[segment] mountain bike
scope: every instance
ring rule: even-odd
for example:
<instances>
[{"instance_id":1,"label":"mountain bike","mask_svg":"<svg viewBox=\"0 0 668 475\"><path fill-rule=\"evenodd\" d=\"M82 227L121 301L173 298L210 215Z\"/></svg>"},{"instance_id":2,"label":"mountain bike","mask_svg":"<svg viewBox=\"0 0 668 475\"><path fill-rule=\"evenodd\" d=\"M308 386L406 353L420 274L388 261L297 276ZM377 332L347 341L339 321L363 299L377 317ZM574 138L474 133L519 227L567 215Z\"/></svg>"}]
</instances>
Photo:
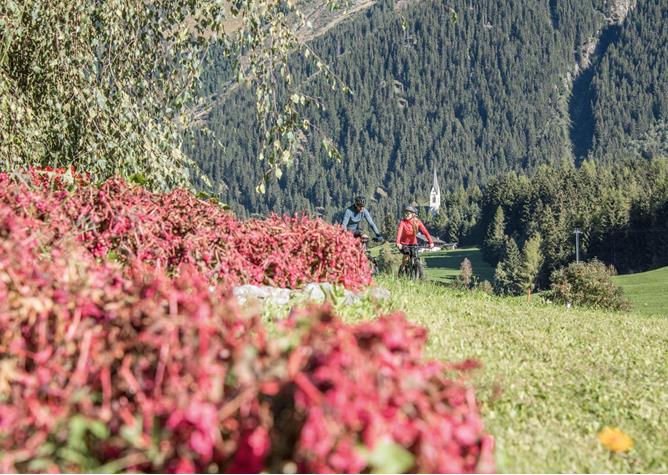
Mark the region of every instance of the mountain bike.
<instances>
[{"instance_id":1,"label":"mountain bike","mask_svg":"<svg viewBox=\"0 0 668 475\"><path fill-rule=\"evenodd\" d=\"M419 256L419 250L421 246L417 245L403 245L401 250L402 254L405 254L409 256L405 264L402 264L399 270L399 276L405 276L414 280L422 280L424 277L424 268Z\"/></svg>"},{"instance_id":2,"label":"mountain bike","mask_svg":"<svg viewBox=\"0 0 668 475\"><path fill-rule=\"evenodd\" d=\"M377 275L379 272L379 268L377 259L371 255L368 244L369 244L370 238L368 235L365 234L359 237L361 241L363 246L364 252L368 260L371 270L372 275ZM381 243L385 240L381 237L379 238L374 238L373 241Z\"/></svg>"}]
</instances>

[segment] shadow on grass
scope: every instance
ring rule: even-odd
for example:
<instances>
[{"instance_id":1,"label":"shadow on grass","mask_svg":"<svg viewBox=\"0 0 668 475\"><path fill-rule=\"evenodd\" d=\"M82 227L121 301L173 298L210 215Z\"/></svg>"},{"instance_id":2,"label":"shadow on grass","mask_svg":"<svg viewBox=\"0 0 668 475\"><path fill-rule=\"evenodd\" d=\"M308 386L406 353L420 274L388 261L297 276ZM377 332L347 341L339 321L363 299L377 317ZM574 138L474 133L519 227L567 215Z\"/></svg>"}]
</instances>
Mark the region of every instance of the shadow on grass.
<instances>
[{"instance_id":1,"label":"shadow on grass","mask_svg":"<svg viewBox=\"0 0 668 475\"><path fill-rule=\"evenodd\" d=\"M470 260L472 265L473 271L480 281L487 280L491 282L494 275L494 268L484 261L481 252L479 248L464 248L456 250L436 253L432 255L423 255L427 265L427 270L428 276L432 279L444 282L454 282L458 275L461 262L466 258Z\"/></svg>"}]
</instances>

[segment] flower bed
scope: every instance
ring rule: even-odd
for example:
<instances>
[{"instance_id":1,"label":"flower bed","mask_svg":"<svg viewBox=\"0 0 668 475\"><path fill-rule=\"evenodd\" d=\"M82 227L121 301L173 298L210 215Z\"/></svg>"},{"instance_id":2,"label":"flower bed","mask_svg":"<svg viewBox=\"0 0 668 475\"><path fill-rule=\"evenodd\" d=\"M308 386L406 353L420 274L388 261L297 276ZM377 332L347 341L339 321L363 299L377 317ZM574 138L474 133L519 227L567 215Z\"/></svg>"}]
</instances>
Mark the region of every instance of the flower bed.
<instances>
[{"instance_id":1,"label":"flower bed","mask_svg":"<svg viewBox=\"0 0 668 475\"><path fill-rule=\"evenodd\" d=\"M33 170L23 183L0 173L0 201L22 216L33 218L57 232L55 236L75 236L93 256L102 259L110 257L126 264L137 259L173 274L181 264L191 264L210 279L230 285L242 283L273 285L283 287L298 288L310 282L327 282L341 284L351 289L358 289L371 283L370 269L359 242L341 228L317 219L272 216L265 220L240 221L217 204L201 200L183 189L164 194L152 193L138 186L131 186L120 180L110 180L99 186L87 184L84 177L74 175L75 185L68 186L61 173Z\"/></svg>"},{"instance_id":2,"label":"flower bed","mask_svg":"<svg viewBox=\"0 0 668 475\"><path fill-rule=\"evenodd\" d=\"M108 237L109 249L122 254L121 262L100 258L90 237L82 237L79 228L72 225L74 198L82 191L56 187L44 195L19 187L5 187L0 202L0 472L36 472L55 471L228 472L291 471L317 472L404 471L452 472L493 470L491 437L484 433L473 391L454 378L456 366L422 359L426 330L408 323L400 313L357 325L344 324L328 307L319 306L297 309L269 338L259 316L239 307L224 286L212 286L207 271L191 249L179 260L165 262L172 250L144 259L124 250L143 221ZM284 240L285 229L304 226L304 219L284 220L275 217L261 223ZM141 192L112 181L117 191L131 195ZM108 194L109 200L95 202L99 209L123 199ZM152 216L138 204L139 209L119 216ZM315 239L309 252L326 254ZM117 224L119 213L111 212L103 218ZM188 198L177 192L170 196L179 203ZM107 225L96 228L98 235L111 228ZM290 252L290 245L285 243L279 252ZM91 223L103 213L91 212Z\"/></svg>"}]
</instances>

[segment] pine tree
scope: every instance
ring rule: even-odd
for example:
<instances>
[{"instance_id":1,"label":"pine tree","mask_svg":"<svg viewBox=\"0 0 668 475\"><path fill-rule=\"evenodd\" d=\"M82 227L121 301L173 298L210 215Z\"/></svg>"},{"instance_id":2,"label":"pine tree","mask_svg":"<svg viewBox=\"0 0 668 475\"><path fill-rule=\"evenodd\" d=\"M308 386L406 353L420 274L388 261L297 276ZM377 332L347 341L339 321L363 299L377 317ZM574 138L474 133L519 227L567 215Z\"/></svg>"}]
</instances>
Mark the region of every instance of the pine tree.
<instances>
[{"instance_id":1,"label":"pine tree","mask_svg":"<svg viewBox=\"0 0 668 475\"><path fill-rule=\"evenodd\" d=\"M535 234L532 238L525 242L522 253L522 258L523 260L520 272L520 276L525 292L531 293L536 287L538 281L538 277L542 267L543 261L543 257L541 251L541 245L542 239L539 234Z\"/></svg>"},{"instance_id":2,"label":"pine tree","mask_svg":"<svg viewBox=\"0 0 668 475\"><path fill-rule=\"evenodd\" d=\"M508 238L506 241L504 258L497 264L494 280L494 292L500 295L510 295L514 296L523 294L524 289L521 276L522 270L522 260L518 246L513 238Z\"/></svg>"},{"instance_id":3,"label":"pine tree","mask_svg":"<svg viewBox=\"0 0 668 475\"><path fill-rule=\"evenodd\" d=\"M491 263L497 263L502 257L506 239L505 230L505 215L502 207L498 206L495 213L493 221L489 225L485 239L483 243L483 252L486 260Z\"/></svg>"},{"instance_id":4,"label":"pine tree","mask_svg":"<svg viewBox=\"0 0 668 475\"><path fill-rule=\"evenodd\" d=\"M386 213L383 218L381 231L384 235L385 239L392 240L395 238L397 232L398 226L398 220L388 213Z\"/></svg>"},{"instance_id":5,"label":"pine tree","mask_svg":"<svg viewBox=\"0 0 668 475\"><path fill-rule=\"evenodd\" d=\"M455 207L450 214L450 222L449 222L447 238L449 242L458 242L459 240L460 228L462 224L462 219L460 209L459 207Z\"/></svg>"}]
</instances>

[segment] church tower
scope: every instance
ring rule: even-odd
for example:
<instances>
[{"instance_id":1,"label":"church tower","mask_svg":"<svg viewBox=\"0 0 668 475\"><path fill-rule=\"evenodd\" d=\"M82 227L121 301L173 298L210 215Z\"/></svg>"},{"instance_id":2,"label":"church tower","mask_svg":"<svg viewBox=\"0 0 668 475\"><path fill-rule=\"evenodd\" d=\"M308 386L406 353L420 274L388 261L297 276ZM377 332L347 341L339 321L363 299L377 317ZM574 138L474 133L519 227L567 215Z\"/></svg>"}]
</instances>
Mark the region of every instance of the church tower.
<instances>
[{"instance_id":1,"label":"church tower","mask_svg":"<svg viewBox=\"0 0 668 475\"><path fill-rule=\"evenodd\" d=\"M436 170L434 169L433 183L432 188L430 194L430 214L434 215L438 214L440 209L441 199L440 189L437 178Z\"/></svg>"}]
</instances>

